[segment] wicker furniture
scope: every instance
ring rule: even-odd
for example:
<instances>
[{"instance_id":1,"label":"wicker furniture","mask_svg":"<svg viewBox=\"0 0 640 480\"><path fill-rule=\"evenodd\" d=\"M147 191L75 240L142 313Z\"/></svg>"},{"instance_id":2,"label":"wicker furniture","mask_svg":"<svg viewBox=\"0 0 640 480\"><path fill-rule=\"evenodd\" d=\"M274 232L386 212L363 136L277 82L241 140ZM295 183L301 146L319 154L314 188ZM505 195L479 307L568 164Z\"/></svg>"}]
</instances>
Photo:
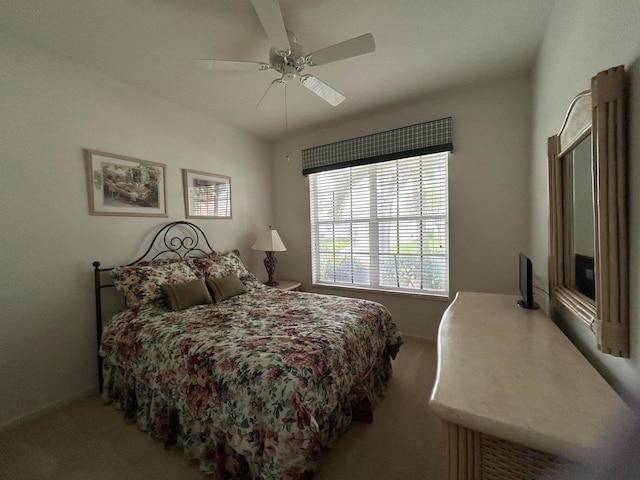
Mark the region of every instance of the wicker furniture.
<instances>
[{"instance_id":1,"label":"wicker furniture","mask_svg":"<svg viewBox=\"0 0 640 480\"><path fill-rule=\"evenodd\" d=\"M438 336L438 372L429 405L443 419L449 480L567 478L574 469L582 467L591 457L590 453L604 438L607 431L631 413L620 398L548 317L540 310L526 310L516 306L517 296L471 293L459 293L443 317Z\"/></svg>"}]
</instances>

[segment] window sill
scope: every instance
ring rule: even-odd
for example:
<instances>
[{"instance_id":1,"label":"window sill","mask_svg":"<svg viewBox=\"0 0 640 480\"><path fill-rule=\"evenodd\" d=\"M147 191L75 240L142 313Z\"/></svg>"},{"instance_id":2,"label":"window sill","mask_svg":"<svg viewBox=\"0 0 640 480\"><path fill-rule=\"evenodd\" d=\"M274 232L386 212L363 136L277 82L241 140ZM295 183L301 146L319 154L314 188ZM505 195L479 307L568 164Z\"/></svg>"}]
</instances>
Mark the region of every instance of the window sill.
<instances>
[{"instance_id":1,"label":"window sill","mask_svg":"<svg viewBox=\"0 0 640 480\"><path fill-rule=\"evenodd\" d=\"M435 294L393 290L389 290L378 288L371 288L352 286L353 285L346 286L333 284L313 283L311 287L332 290L358 292L363 292L369 294L390 295L395 296L410 297L416 299L430 300L434 301L449 302L450 298L446 295L435 295Z\"/></svg>"}]
</instances>

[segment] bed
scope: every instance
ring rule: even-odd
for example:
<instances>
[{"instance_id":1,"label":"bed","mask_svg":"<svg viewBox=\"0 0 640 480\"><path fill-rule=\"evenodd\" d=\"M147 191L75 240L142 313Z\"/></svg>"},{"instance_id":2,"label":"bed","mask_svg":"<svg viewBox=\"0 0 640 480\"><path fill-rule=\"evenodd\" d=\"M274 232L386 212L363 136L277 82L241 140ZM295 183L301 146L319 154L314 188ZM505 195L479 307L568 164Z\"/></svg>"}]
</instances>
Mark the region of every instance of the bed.
<instances>
[{"instance_id":1,"label":"bed","mask_svg":"<svg viewBox=\"0 0 640 480\"><path fill-rule=\"evenodd\" d=\"M166 447L177 445L215 479L311 479L321 454L354 420L371 421L373 407L382 399L392 364L403 340L387 309L378 303L359 299L282 290L264 285L246 269L237 251L223 253L214 251L200 228L188 222L173 222L160 229L143 255L132 263L114 268L101 268L99 261L94 263L99 355L99 378L103 399L124 411L124 418L164 442ZM113 287L125 296L125 309L103 321L103 289Z\"/></svg>"}]
</instances>

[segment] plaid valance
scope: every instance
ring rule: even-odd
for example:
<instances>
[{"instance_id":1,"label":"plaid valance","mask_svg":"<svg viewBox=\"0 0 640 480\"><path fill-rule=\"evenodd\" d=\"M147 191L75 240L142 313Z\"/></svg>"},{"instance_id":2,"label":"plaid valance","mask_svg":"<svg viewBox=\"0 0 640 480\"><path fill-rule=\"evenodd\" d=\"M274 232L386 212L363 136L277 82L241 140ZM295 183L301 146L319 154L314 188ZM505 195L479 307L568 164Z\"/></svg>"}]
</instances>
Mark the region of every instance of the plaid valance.
<instances>
[{"instance_id":1,"label":"plaid valance","mask_svg":"<svg viewBox=\"0 0 640 480\"><path fill-rule=\"evenodd\" d=\"M453 151L452 134L452 117L445 118L386 131L303 150L302 157L303 175L308 175L312 173L392 160L401 158L448 151Z\"/></svg>"}]
</instances>

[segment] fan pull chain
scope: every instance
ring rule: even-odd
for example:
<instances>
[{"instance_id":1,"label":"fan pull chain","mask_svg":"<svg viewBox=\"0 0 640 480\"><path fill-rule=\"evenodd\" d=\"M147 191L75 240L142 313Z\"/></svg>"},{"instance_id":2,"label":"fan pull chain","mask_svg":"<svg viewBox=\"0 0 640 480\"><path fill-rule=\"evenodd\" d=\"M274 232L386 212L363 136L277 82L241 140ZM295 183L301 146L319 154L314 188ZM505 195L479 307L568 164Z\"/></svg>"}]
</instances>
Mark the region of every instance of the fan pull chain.
<instances>
[{"instance_id":1,"label":"fan pull chain","mask_svg":"<svg viewBox=\"0 0 640 480\"><path fill-rule=\"evenodd\" d=\"M284 90L285 96L284 94L285 100L285 137L286 157L287 161L290 161L289 152L289 145L288 124L288 114L287 93L287 87L286 82L284 86L285 92Z\"/></svg>"}]
</instances>

